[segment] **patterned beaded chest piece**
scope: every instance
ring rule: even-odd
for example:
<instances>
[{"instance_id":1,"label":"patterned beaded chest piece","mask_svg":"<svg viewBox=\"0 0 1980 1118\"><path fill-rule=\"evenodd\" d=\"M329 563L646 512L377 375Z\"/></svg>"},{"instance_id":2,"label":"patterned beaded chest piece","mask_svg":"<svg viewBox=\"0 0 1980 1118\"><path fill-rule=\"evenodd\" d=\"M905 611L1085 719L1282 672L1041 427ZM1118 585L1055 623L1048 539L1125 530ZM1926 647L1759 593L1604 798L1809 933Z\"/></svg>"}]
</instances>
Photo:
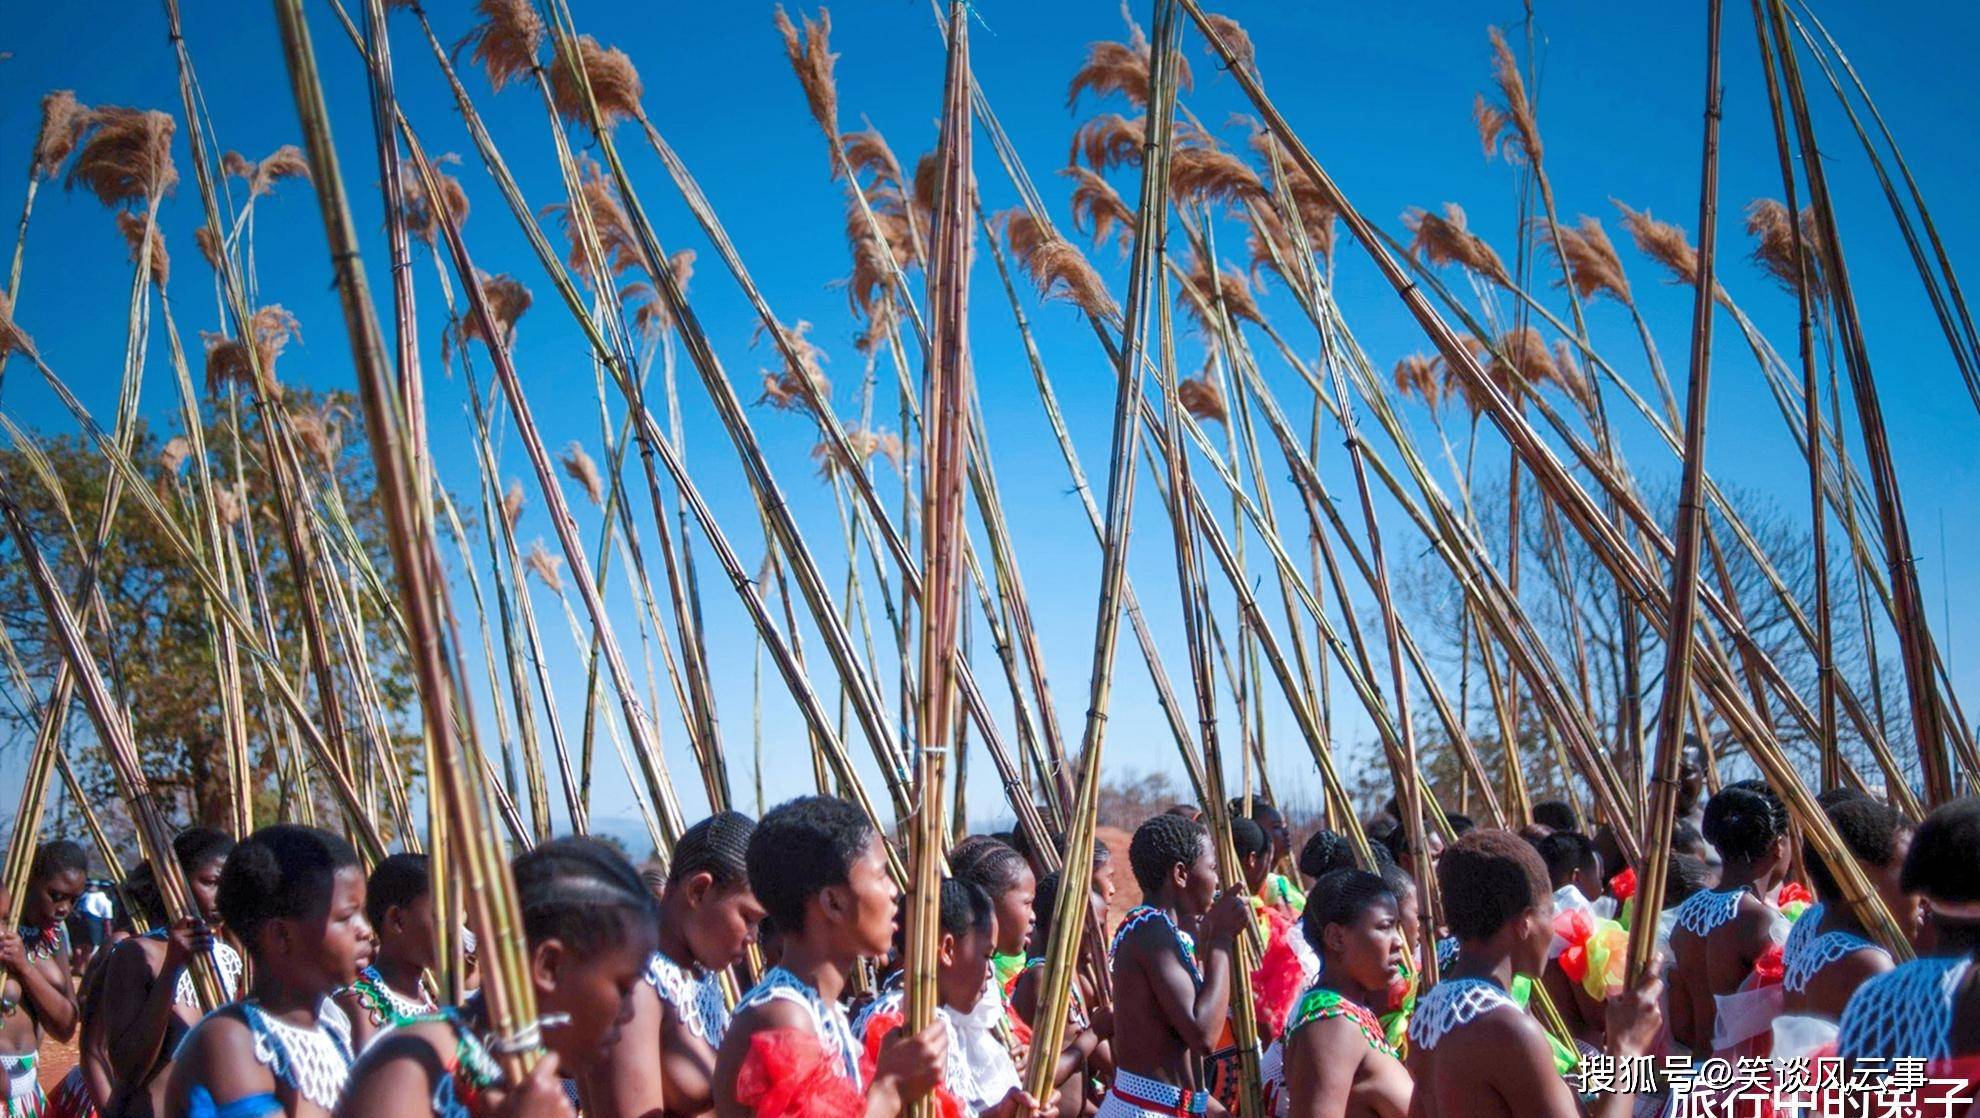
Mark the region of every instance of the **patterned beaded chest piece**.
<instances>
[{"instance_id":1,"label":"patterned beaded chest piece","mask_svg":"<svg viewBox=\"0 0 1980 1118\"><path fill-rule=\"evenodd\" d=\"M1518 1009L1517 1005L1507 993L1494 983L1479 979L1460 978L1443 980L1419 999L1408 1029L1408 1037L1413 1049L1428 1051L1435 1048L1444 1037L1491 1011L1503 1007Z\"/></svg>"},{"instance_id":2,"label":"patterned beaded chest piece","mask_svg":"<svg viewBox=\"0 0 1980 1118\"><path fill-rule=\"evenodd\" d=\"M256 1061L267 1067L275 1080L324 1110L333 1110L347 1083L355 1057L350 1038L350 1026L342 1011L326 1000L320 1008L317 1022L311 1027L296 1026L264 1012L256 1001L237 1002L239 1012L254 1036Z\"/></svg>"},{"instance_id":3,"label":"patterned beaded chest piece","mask_svg":"<svg viewBox=\"0 0 1980 1118\"><path fill-rule=\"evenodd\" d=\"M1137 906L1125 915L1115 933L1110 949L1110 957L1116 955L1128 936L1141 927L1150 924L1165 925L1174 939L1179 953L1198 984L1202 981L1201 969L1196 955L1193 937L1182 931L1166 911L1148 906Z\"/></svg>"},{"instance_id":4,"label":"patterned beaded chest piece","mask_svg":"<svg viewBox=\"0 0 1980 1118\"><path fill-rule=\"evenodd\" d=\"M1388 1041L1382 1024L1368 1008L1330 989L1313 988L1303 995L1289 1019L1284 1034L1288 1043L1306 1025L1332 1018L1344 1018L1353 1023L1370 1049L1394 1057L1398 1054Z\"/></svg>"},{"instance_id":5,"label":"patterned beaded chest piece","mask_svg":"<svg viewBox=\"0 0 1980 1118\"><path fill-rule=\"evenodd\" d=\"M835 1003L828 1003L816 989L782 966L771 969L756 986L742 996L737 1005L737 1012L775 1000L787 1001L803 1008L812 1019L816 1034L823 1045L837 1050L844 1075L855 1087L863 1088L863 1079L860 1073L860 1047L843 1008Z\"/></svg>"},{"instance_id":6,"label":"patterned beaded chest piece","mask_svg":"<svg viewBox=\"0 0 1980 1118\"><path fill-rule=\"evenodd\" d=\"M375 967L366 967L360 973L358 981L352 985L351 989L365 1009L371 1026L386 1026L433 1014L438 1006L422 992L418 999L406 996L389 985Z\"/></svg>"},{"instance_id":7,"label":"patterned beaded chest piece","mask_svg":"<svg viewBox=\"0 0 1980 1118\"><path fill-rule=\"evenodd\" d=\"M718 973L682 966L657 950L650 958L646 978L663 1002L671 1007L692 1034L712 1047L719 1047L726 1034L730 1020L730 1012Z\"/></svg>"},{"instance_id":8,"label":"patterned beaded chest piece","mask_svg":"<svg viewBox=\"0 0 1980 1118\"><path fill-rule=\"evenodd\" d=\"M1782 983L1784 990L1794 993L1805 992L1813 979L1822 969L1856 951L1864 949L1883 950L1881 946L1861 936L1844 930L1818 931L1824 915L1824 906L1818 904L1808 909L1794 925L1783 948L1784 973Z\"/></svg>"}]
</instances>

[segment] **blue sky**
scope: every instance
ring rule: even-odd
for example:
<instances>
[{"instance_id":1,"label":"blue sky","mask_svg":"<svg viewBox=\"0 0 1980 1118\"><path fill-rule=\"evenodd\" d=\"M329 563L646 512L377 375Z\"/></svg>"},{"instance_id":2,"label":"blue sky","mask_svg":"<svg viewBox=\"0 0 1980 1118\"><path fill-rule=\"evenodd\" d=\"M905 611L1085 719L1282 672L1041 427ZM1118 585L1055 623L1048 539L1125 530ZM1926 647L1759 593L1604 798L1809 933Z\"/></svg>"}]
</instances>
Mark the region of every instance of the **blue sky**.
<instances>
[{"instance_id":1,"label":"blue sky","mask_svg":"<svg viewBox=\"0 0 1980 1118\"><path fill-rule=\"evenodd\" d=\"M624 5L578 0L579 28L629 52L645 79L647 112L693 170L779 317L813 321L842 415L854 409L862 370L844 297L843 199L762 2ZM1481 158L1469 106L1490 75L1485 26L1521 19L1521 4L1320 5L1231 0L1220 6L1251 31L1268 91L1355 205L1397 235L1404 207L1462 203L1476 229L1510 258L1516 214L1511 169ZM1695 227L1703 73L1703 6L1537 5L1540 119L1562 215L1596 214L1622 242L1609 197ZM1863 156L1825 91L1811 87L1931 608L1963 692L1971 696L1976 673L1961 637L1980 601L1963 572L1980 536L1964 499L1976 483L1975 417ZM977 272L972 337L992 447L1068 736L1078 736L1099 559L1050 440L988 261ZM1903 142L1957 266L1975 259L1980 223L1958 203L1979 169L1980 95L1965 64L1980 15L1964 9L1845 11L1824 12ZM598 429L588 354L479 166L415 24L393 18L400 98L429 150L466 153L470 249L483 269L515 272L539 297L520 329L516 361L550 444L581 438L596 454ZM41 91L66 86L87 102L179 110L175 70L159 8L127 4L107 34L101 15L11 5L0 24L0 156L26 161ZM110 217L91 198L45 189L36 209L18 318L92 409L111 411L129 268ZM1064 181L1053 176L1081 119L1124 104L1065 103L1065 84L1090 41L1123 35L1115 4L983 2L973 36L974 70L1032 173L1063 218ZM921 0L870 0L833 7L841 128L873 122L908 162L933 144L944 58ZM189 5L186 29L220 145L256 158L299 137L271 13L260 5ZM1725 283L1785 352L1792 341L1793 302L1746 264L1740 207L1781 189L1746 5L1727 5L1722 254ZM314 200L289 183L257 211L262 296L299 316L303 342L282 360L282 377L321 388L349 387L348 358ZM1715 474L1799 511L1803 476L1753 365L1722 318L1708 459ZM746 347L756 319L631 129L620 140L664 244L700 250L693 302L746 398L768 356ZM311 23L370 274L382 293L387 278L362 70L325 4L310 3ZM1090 474L1104 475L1112 381L1085 324L1070 306L1026 304ZM750 657L747 621L719 579L706 579L720 707L740 803L749 807ZM702 390L683 361L690 465L750 565L762 554L742 477ZM534 207L556 201L557 177L540 105L527 88L494 93L472 72L468 85ZM1429 347L1365 257L1346 243L1339 254L1339 299L1378 365ZM758 410L752 419L815 547L836 553L832 508L806 457L813 433L800 417ZM1175 760L1132 643L1122 643L1109 765L1175 771ZM170 300L184 334L216 327L208 273L191 246L199 209L182 134L177 151L186 180L162 218L177 263ZM1132 569L1178 679L1183 670L1168 538L1145 500ZM1673 373L1680 376L1692 298L1625 246L1623 259ZM795 714L767 676L765 793L772 801L805 789L809 771ZM434 438L445 481L466 496L473 482L460 387L430 371ZM1234 146L1245 132L1226 120L1250 107L1191 34L1185 47L1197 78L1188 104ZM1312 799L1319 784L1287 717L1273 711L1273 776L1283 789ZM1643 388L1649 387L1626 315L1609 303L1589 308L1597 345ZM35 425L68 429L50 394L16 361L0 406ZM1674 471L1640 424L1624 425L1623 447L1652 491ZM661 725L691 818L701 805L671 705ZM432 369L441 319L430 263L419 262L422 339ZM581 708L582 666L573 652L555 666L569 723ZM632 803L601 750L597 811L626 812ZM987 206L1005 209L1015 198L985 149L977 162ZM471 26L468 4L431 4L439 35L450 44ZM986 758L972 758L973 814L999 813ZM156 347L146 412L168 426L172 401ZM1316 346L1282 295L1265 306L1303 352ZM1391 510L1392 562L1416 562L1422 551ZM551 649L569 648L553 600L537 600ZM1282 365L1267 371L1295 411L1307 398ZM1347 462L1333 441L1321 467L1344 493ZM552 540L538 496L518 531ZM1125 270L1110 247L1092 255L1118 289ZM527 477L527 464L509 438L503 474ZM980 640L979 671L996 698L995 663ZM1343 743L1367 736L1342 700ZM630 615L620 583L612 604L630 643ZM0 191L0 213L14 213L22 179ZM1132 174L1114 181L1132 199Z\"/></svg>"}]
</instances>

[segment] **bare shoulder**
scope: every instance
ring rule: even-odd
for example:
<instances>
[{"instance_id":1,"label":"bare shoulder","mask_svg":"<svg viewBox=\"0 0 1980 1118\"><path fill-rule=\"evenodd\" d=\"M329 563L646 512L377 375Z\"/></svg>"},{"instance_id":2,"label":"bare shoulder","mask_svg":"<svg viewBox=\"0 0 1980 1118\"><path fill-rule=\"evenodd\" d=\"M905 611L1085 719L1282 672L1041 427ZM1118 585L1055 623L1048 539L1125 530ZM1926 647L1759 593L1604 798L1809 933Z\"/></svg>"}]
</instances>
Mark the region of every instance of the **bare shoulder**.
<instances>
[{"instance_id":1,"label":"bare shoulder","mask_svg":"<svg viewBox=\"0 0 1980 1118\"><path fill-rule=\"evenodd\" d=\"M745 1008L735 1015L725 1036L724 1047L740 1041L744 1042L756 1033L785 1028L797 1028L810 1031L812 1023L809 1013L799 1005L781 998L773 998Z\"/></svg>"},{"instance_id":2,"label":"bare shoulder","mask_svg":"<svg viewBox=\"0 0 1980 1118\"><path fill-rule=\"evenodd\" d=\"M403 1081L421 1072L429 1082L434 1082L448 1070L448 1061L443 1054L450 1052L456 1042L450 1025L436 1021L395 1026L379 1034L365 1050L353 1070L353 1084L366 1077L385 1075L395 1081Z\"/></svg>"},{"instance_id":3,"label":"bare shoulder","mask_svg":"<svg viewBox=\"0 0 1980 1118\"><path fill-rule=\"evenodd\" d=\"M256 1058L254 1033L237 1012L223 1009L208 1015L190 1031L178 1051L174 1062L171 1095L183 1098L192 1085L203 1086L220 1104L275 1090L275 1081L268 1068Z\"/></svg>"}]
</instances>

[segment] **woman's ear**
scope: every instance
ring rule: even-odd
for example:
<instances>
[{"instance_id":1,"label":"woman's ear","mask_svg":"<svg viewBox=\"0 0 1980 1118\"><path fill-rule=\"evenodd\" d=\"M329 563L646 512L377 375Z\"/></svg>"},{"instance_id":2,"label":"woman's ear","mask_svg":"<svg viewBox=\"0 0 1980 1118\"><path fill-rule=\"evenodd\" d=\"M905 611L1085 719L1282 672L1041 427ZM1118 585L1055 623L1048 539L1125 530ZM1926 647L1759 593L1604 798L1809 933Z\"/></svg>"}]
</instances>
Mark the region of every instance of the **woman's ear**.
<instances>
[{"instance_id":1,"label":"woman's ear","mask_svg":"<svg viewBox=\"0 0 1980 1118\"><path fill-rule=\"evenodd\" d=\"M1343 949L1346 939L1346 929L1338 924L1330 923L1323 926L1322 933L1322 941L1326 950L1338 952Z\"/></svg>"},{"instance_id":2,"label":"woman's ear","mask_svg":"<svg viewBox=\"0 0 1980 1118\"><path fill-rule=\"evenodd\" d=\"M674 888L682 890L690 908L698 908L708 900L714 888L714 880L712 874L706 871L701 871L693 874Z\"/></svg>"},{"instance_id":3,"label":"woman's ear","mask_svg":"<svg viewBox=\"0 0 1980 1118\"><path fill-rule=\"evenodd\" d=\"M940 937L938 947L938 958L940 965L946 967L954 965L959 947L957 937L945 932Z\"/></svg>"},{"instance_id":4,"label":"woman's ear","mask_svg":"<svg viewBox=\"0 0 1980 1118\"><path fill-rule=\"evenodd\" d=\"M530 949L530 970L533 983L539 993L554 992L557 988L560 970L567 957L567 951L559 938L550 937Z\"/></svg>"},{"instance_id":5,"label":"woman's ear","mask_svg":"<svg viewBox=\"0 0 1980 1118\"><path fill-rule=\"evenodd\" d=\"M838 885L827 885L817 895L817 902L828 919L834 922L844 922L848 911L849 891L846 887Z\"/></svg>"}]
</instances>

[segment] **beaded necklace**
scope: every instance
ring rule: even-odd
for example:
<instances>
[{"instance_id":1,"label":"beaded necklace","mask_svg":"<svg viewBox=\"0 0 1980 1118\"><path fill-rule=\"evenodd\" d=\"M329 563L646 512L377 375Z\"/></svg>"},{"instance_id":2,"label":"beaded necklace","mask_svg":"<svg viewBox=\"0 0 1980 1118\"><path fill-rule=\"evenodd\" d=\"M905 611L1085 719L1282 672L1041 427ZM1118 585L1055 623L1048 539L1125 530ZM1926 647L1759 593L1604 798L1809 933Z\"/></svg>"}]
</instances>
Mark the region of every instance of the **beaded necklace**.
<instances>
[{"instance_id":1,"label":"beaded necklace","mask_svg":"<svg viewBox=\"0 0 1980 1118\"><path fill-rule=\"evenodd\" d=\"M1193 977L1199 985L1203 979L1195 950L1193 938L1179 928L1172 917L1164 910L1144 905L1130 910L1123 919L1113 938L1109 956L1116 955L1129 934L1145 924L1158 923L1165 925L1173 936L1181 956L1188 966Z\"/></svg>"}]
</instances>

